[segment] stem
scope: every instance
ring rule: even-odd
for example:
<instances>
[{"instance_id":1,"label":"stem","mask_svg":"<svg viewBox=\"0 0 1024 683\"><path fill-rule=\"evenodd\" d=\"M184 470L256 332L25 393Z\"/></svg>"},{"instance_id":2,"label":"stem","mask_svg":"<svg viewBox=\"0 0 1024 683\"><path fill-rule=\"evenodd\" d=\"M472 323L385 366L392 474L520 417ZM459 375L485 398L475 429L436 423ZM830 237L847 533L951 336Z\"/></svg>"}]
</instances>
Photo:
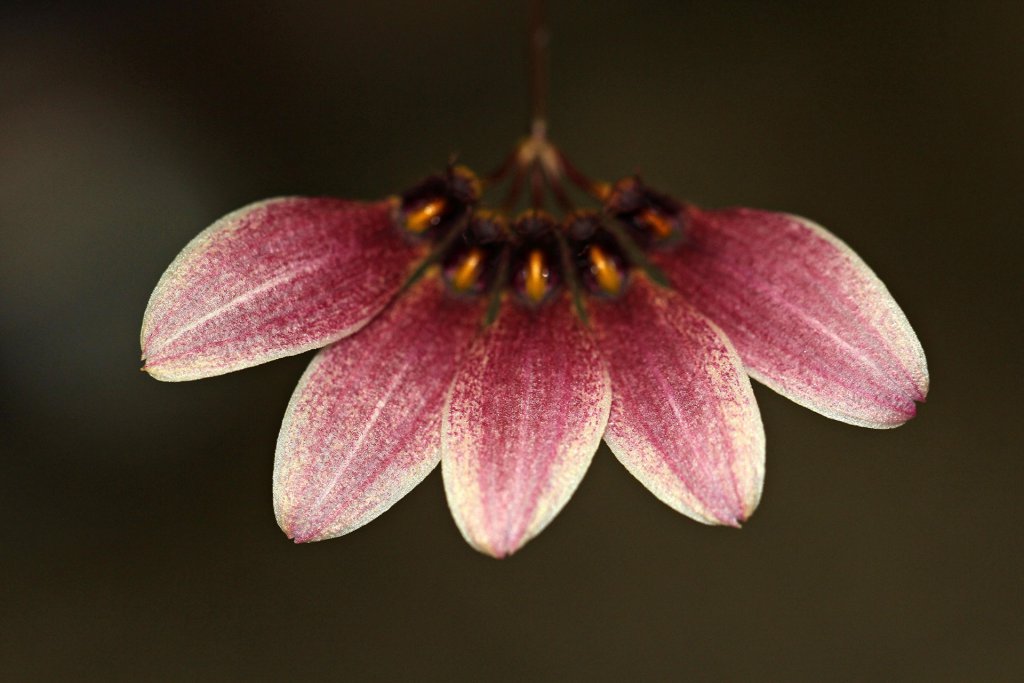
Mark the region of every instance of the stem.
<instances>
[{"instance_id":1,"label":"stem","mask_svg":"<svg viewBox=\"0 0 1024 683\"><path fill-rule=\"evenodd\" d=\"M508 277L509 262L510 258L509 249L507 246L500 252L498 263L498 270L491 289L490 296L483 325L486 327L493 323L497 316L501 306L503 285Z\"/></svg>"},{"instance_id":2,"label":"stem","mask_svg":"<svg viewBox=\"0 0 1024 683\"><path fill-rule=\"evenodd\" d=\"M536 211L542 209L544 204L544 176L543 172L538 164L534 163L530 169L531 197L531 208Z\"/></svg>"},{"instance_id":3,"label":"stem","mask_svg":"<svg viewBox=\"0 0 1024 683\"><path fill-rule=\"evenodd\" d=\"M525 169L518 165L514 171L505 197L501 205L503 211L508 212L512 211L520 196L525 174Z\"/></svg>"},{"instance_id":4,"label":"stem","mask_svg":"<svg viewBox=\"0 0 1024 683\"><path fill-rule=\"evenodd\" d=\"M589 320L582 296L582 288L576 273L572 257L571 250L565 235L563 231L554 231L560 254L562 267L577 313L584 325L589 326Z\"/></svg>"},{"instance_id":5,"label":"stem","mask_svg":"<svg viewBox=\"0 0 1024 683\"><path fill-rule=\"evenodd\" d=\"M513 150L501 163L498 167L493 170L484 177L485 183L489 184L503 179L510 170L514 168L518 155L518 150Z\"/></svg>"},{"instance_id":6,"label":"stem","mask_svg":"<svg viewBox=\"0 0 1024 683\"><path fill-rule=\"evenodd\" d=\"M646 272L648 276L655 283L665 287L670 285L664 272L650 261L644 252L615 219L601 223L612 236L631 262L635 266Z\"/></svg>"},{"instance_id":7,"label":"stem","mask_svg":"<svg viewBox=\"0 0 1024 683\"><path fill-rule=\"evenodd\" d=\"M607 189L607 184L596 182L587 176L571 163L567 157L558 150L558 156L561 166L570 180L581 190L599 201L604 201Z\"/></svg>"},{"instance_id":8,"label":"stem","mask_svg":"<svg viewBox=\"0 0 1024 683\"><path fill-rule=\"evenodd\" d=\"M400 291L405 292L422 277L428 269L443 258L452 244L465 230L469 223L470 212L466 209L450 229L434 247L431 251L413 271L403 284Z\"/></svg>"},{"instance_id":9,"label":"stem","mask_svg":"<svg viewBox=\"0 0 1024 683\"><path fill-rule=\"evenodd\" d=\"M535 133L539 127L542 131L546 123L548 83L548 48L550 37L547 22L545 0L529 0L529 12L528 47L531 115L531 127Z\"/></svg>"}]
</instances>

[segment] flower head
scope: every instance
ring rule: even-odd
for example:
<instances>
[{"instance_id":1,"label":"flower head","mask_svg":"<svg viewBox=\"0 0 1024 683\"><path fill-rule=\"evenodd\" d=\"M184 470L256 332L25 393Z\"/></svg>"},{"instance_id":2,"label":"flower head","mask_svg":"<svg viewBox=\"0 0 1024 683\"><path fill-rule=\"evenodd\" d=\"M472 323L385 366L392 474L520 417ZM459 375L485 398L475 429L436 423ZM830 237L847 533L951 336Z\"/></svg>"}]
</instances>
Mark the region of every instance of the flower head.
<instances>
[{"instance_id":1,"label":"flower head","mask_svg":"<svg viewBox=\"0 0 1024 683\"><path fill-rule=\"evenodd\" d=\"M414 487L440 462L451 513L469 544L493 556L509 555L542 530L571 498L602 438L625 467L665 504L703 523L739 526L758 505L763 483L765 439L748 375L825 416L867 427L893 427L910 419L927 392L928 376L921 345L887 289L854 252L823 228L792 215L747 209L704 210L654 190L634 175L609 184L588 179L549 142L541 126L493 173L482 178L457 164L384 201L366 203L324 198L283 198L256 203L218 220L184 249L157 285L145 315L141 337L146 370L160 380L182 380L213 376L323 346L295 389L277 443L273 501L280 526L298 542L340 536L376 518ZM502 184L508 188L499 202L489 200Z\"/></svg>"}]
</instances>

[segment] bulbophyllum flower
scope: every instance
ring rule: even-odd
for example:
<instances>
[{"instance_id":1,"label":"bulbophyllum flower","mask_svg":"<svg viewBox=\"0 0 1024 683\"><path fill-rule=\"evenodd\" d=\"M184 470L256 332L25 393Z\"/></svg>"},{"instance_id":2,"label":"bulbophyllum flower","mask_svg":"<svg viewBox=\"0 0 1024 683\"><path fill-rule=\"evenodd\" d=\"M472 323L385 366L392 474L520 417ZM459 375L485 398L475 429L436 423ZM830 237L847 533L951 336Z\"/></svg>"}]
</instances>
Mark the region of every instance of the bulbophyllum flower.
<instances>
[{"instance_id":1,"label":"bulbophyllum flower","mask_svg":"<svg viewBox=\"0 0 1024 683\"><path fill-rule=\"evenodd\" d=\"M158 379L176 381L214 376L320 347L289 403L276 449L273 506L282 529L299 543L346 535L384 512L441 463L447 500L459 529L472 547L498 558L512 553L543 529L569 500L603 438L628 471L671 508L704 523L737 526L752 514L762 493L765 435L748 376L825 416L866 427L894 427L913 417L929 386L924 353L906 318L881 281L850 248L819 226L797 216L742 208L706 210L654 190L634 175L609 183L591 181L548 141L540 125L495 173L482 178L456 164L396 197L376 202L290 197L258 202L220 219L191 242L164 273L149 302L141 334L146 371ZM504 199L489 199L504 184Z\"/></svg>"}]
</instances>

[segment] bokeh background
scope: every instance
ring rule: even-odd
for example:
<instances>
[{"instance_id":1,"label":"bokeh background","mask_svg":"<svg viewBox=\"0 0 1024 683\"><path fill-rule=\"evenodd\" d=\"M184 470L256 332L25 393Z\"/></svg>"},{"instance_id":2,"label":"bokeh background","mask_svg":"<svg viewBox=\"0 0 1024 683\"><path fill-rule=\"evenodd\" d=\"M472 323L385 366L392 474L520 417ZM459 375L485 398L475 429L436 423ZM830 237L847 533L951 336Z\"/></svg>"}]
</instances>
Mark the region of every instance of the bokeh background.
<instances>
[{"instance_id":1,"label":"bokeh background","mask_svg":"<svg viewBox=\"0 0 1024 683\"><path fill-rule=\"evenodd\" d=\"M916 420L893 432L874 432L831 422L757 386L768 438L768 474L763 505L742 531L701 527L658 503L602 448L572 502L548 530L513 558L498 563L466 547L449 518L438 472L379 520L344 539L296 547L276 527L269 499L273 452L281 415L309 354L224 377L186 384L159 384L138 371L138 330L148 294L166 265L194 234L222 214L258 198L291 193L373 198L397 191L443 165L452 151L480 169L498 161L525 127L524 11L518 2L215 2L6 3L0 15L0 657L0 680L212 680L1010 680L1024 674L1022 602L1020 363L1024 70L1024 4L1017 2L677 2L585 0L553 2L551 122L555 139L583 168L608 179L640 169L652 184L708 206L741 205L797 211L827 225L859 251L889 285L922 338L933 374L933 393Z\"/></svg>"}]
</instances>

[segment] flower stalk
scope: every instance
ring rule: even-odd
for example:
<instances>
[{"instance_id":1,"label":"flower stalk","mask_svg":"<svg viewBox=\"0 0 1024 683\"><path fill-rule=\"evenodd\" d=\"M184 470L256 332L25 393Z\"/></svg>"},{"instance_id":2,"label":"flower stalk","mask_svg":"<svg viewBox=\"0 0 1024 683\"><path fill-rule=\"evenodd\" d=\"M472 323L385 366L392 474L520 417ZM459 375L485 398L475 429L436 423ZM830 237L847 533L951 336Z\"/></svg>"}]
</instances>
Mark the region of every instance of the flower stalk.
<instances>
[{"instance_id":1,"label":"flower stalk","mask_svg":"<svg viewBox=\"0 0 1024 683\"><path fill-rule=\"evenodd\" d=\"M549 83L549 61L548 57L550 37L545 0L529 0L528 15L528 61L530 88L531 134L538 135L542 138L546 135L547 102Z\"/></svg>"}]
</instances>

